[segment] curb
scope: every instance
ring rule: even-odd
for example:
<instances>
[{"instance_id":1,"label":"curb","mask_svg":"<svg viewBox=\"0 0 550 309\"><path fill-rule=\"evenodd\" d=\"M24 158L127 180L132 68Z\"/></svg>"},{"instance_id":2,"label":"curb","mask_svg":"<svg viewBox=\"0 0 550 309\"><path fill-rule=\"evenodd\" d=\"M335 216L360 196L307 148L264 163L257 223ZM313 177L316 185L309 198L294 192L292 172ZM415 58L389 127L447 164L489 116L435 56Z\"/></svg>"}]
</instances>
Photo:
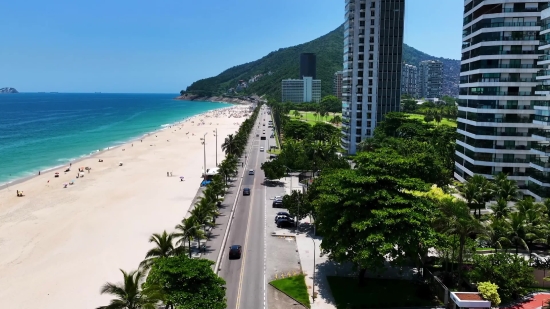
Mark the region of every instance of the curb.
<instances>
[{"instance_id":1,"label":"curb","mask_svg":"<svg viewBox=\"0 0 550 309\"><path fill-rule=\"evenodd\" d=\"M293 300L304 308L310 309L309 308L311 307L308 307L300 302L301 301L296 300L296 299L289 295L285 292L272 285L270 281L268 284L272 287L284 294ZM309 293L308 294L309 296Z\"/></svg>"}]
</instances>

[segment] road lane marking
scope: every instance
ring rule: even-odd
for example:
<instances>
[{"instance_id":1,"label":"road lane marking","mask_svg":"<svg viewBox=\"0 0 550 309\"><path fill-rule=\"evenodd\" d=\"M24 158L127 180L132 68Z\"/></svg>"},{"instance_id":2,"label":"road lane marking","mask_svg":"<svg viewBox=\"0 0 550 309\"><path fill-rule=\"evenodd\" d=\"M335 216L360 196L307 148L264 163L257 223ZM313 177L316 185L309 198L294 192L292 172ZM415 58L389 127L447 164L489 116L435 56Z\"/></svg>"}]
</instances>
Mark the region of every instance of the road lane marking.
<instances>
[{"instance_id":1,"label":"road lane marking","mask_svg":"<svg viewBox=\"0 0 550 309\"><path fill-rule=\"evenodd\" d=\"M238 288L236 304L236 309L240 309L240 301L242 290L242 286L246 261L246 252L248 249L248 243L250 228L250 224L254 207L253 208L254 194L255 190L251 190L251 197L249 200L249 207L250 207L248 215L247 226L245 236L245 240L244 249L242 254L242 258L241 269ZM256 152L256 164L258 164L259 152ZM255 185L256 180L254 178L253 189Z\"/></svg>"}]
</instances>

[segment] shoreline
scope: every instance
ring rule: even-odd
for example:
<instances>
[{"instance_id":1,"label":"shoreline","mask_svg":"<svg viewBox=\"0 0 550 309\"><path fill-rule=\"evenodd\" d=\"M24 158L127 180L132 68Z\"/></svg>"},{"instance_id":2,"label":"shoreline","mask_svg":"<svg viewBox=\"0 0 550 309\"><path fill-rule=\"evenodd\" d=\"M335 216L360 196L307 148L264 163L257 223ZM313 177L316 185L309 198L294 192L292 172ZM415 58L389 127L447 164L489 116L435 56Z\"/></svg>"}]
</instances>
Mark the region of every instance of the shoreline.
<instances>
[{"instance_id":1,"label":"shoreline","mask_svg":"<svg viewBox=\"0 0 550 309\"><path fill-rule=\"evenodd\" d=\"M14 309L37 307L45 309L69 309L75 303L84 303L93 308L107 304L112 297L98 293L104 282L120 282L120 269L130 271L136 268L153 245L147 241L153 233L172 232L192 206L201 182L204 164L208 169L224 159L225 153L220 150L225 137L235 132L250 113L249 107L242 105L216 109L189 117L176 125L164 127L146 134L142 141L138 139L79 160L66 174L67 165L42 173L7 189L0 190L0 270L5 280L0 282L0 303ZM24 303L19 301L29 294L34 296ZM14 195L16 189L24 193L23 197ZM77 169L91 167L81 175ZM53 177L56 171L60 177Z\"/></svg>"},{"instance_id":2,"label":"shoreline","mask_svg":"<svg viewBox=\"0 0 550 309\"><path fill-rule=\"evenodd\" d=\"M229 109L233 106L228 106L226 107L222 107L206 111L189 117L185 117L178 121L171 123L165 124L161 124L159 129L155 130L145 133L138 137L132 137L129 139L122 142L117 142L117 144L112 146L108 146L88 154L82 155L78 157L73 160L69 160L67 163L45 168L44 170L40 170L40 175L36 172L34 175L30 175L16 178L12 180L8 180L7 182L0 183L0 191L14 185L20 184L24 182L32 179L36 177L48 174L68 164L77 163L90 158L94 158L94 157L109 151L120 147L127 143L131 143L144 138L152 134L160 132L168 128L185 122L190 119L206 114L213 111L221 111L225 109ZM213 102L216 103L220 103L233 104L227 102Z\"/></svg>"}]
</instances>

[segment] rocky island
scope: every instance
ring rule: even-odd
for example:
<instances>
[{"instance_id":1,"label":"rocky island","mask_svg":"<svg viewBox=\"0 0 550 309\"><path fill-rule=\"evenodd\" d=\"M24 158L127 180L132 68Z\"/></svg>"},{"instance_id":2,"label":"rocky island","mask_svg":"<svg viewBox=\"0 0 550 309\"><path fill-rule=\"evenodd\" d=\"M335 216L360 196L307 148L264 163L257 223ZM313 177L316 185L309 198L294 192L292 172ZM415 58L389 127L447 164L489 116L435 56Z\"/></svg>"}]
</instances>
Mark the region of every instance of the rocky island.
<instances>
[{"instance_id":1,"label":"rocky island","mask_svg":"<svg viewBox=\"0 0 550 309\"><path fill-rule=\"evenodd\" d=\"M0 93L18 93L18 91L14 88L8 87L4 87L6 88L0 88Z\"/></svg>"}]
</instances>

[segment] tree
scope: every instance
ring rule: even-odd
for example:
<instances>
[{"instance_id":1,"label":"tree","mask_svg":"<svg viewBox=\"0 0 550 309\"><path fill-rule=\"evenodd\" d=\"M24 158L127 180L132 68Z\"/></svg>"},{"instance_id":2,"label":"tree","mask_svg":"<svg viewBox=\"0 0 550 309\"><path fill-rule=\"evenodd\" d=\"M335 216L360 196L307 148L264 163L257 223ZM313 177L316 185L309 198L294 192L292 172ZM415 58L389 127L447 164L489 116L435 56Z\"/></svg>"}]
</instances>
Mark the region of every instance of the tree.
<instances>
[{"instance_id":1,"label":"tree","mask_svg":"<svg viewBox=\"0 0 550 309\"><path fill-rule=\"evenodd\" d=\"M329 95L322 98L320 103L319 106L323 108L325 112L331 112L333 113L342 111L342 102L336 96L332 95Z\"/></svg>"},{"instance_id":2,"label":"tree","mask_svg":"<svg viewBox=\"0 0 550 309\"><path fill-rule=\"evenodd\" d=\"M508 301L520 298L528 293L527 288L534 285L533 269L529 266L529 262L522 257L503 253L498 253L490 255L473 255L473 268L469 274L472 282L484 282L489 281L495 284L499 287L499 293L504 301Z\"/></svg>"},{"instance_id":3,"label":"tree","mask_svg":"<svg viewBox=\"0 0 550 309\"><path fill-rule=\"evenodd\" d=\"M428 123L429 123L435 120L434 116L429 114L427 114L426 116L425 114L424 121Z\"/></svg>"},{"instance_id":4,"label":"tree","mask_svg":"<svg viewBox=\"0 0 550 309\"><path fill-rule=\"evenodd\" d=\"M123 280L122 284L106 283L101 289L100 294L109 294L115 296L116 298L112 300L109 305L96 308L99 309L156 309L155 305L159 299L152 293L146 296L141 288L142 283L145 278L144 273L140 271L133 271L128 273L120 269L123 275Z\"/></svg>"},{"instance_id":5,"label":"tree","mask_svg":"<svg viewBox=\"0 0 550 309\"><path fill-rule=\"evenodd\" d=\"M305 122L299 121L290 121L283 127L285 138L290 138L298 140L302 140L307 138L306 137L311 133L311 125Z\"/></svg>"},{"instance_id":6,"label":"tree","mask_svg":"<svg viewBox=\"0 0 550 309\"><path fill-rule=\"evenodd\" d=\"M321 245L322 250L329 253L330 258L338 262L352 262L359 270L359 280L362 285L366 269L380 270L388 260L393 264L400 264L408 257L414 258L435 243L435 232L431 225L435 213L431 201L424 197L415 196L409 192L417 190L424 191L429 187L418 179L411 178L402 173L401 158L389 157L375 158L373 153L373 160L366 160L354 169L340 169L327 171L314 181L308 192L309 200L315 209L317 229L325 236ZM379 164L384 158L385 164Z\"/></svg>"},{"instance_id":7,"label":"tree","mask_svg":"<svg viewBox=\"0 0 550 309\"><path fill-rule=\"evenodd\" d=\"M298 220L305 218L309 215L313 215L313 209L308 201L307 197L302 193L298 191L293 190L290 195L285 195L282 200L283 202L283 208L286 208L292 217L297 217Z\"/></svg>"},{"instance_id":8,"label":"tree","mask_svg":"<svg viewBox=\"0 0 550 309\"><path fill-rule=\"evenodd\" d=\"M401 104L403 113L404 112L413 112L415 111L417 107L417 103L416 100L412 99L405 99L407 100L403 100Z\"/></svg>"},{"instance_id":9,"label":"tree","mask_svg":"<svg viewBox=\"0 0 550 309\"><path fill-rule=\"evenodd\" d=\"M500 198L497 202L496 204L492 204L490 207L493 213L493 217L496 219L503 219L507 217L511 212L511 208L508 204L507 200L503 198Z\"/></svg>"},{"instance_id":10,"label":"tree","mask_svg":"<svg viewBox=\"0 0 550 309\"><path fill-rule=\"evenodd\" d=\"M183 219L180 224L179 224L174 228L179 231L173 235L179 239L176 243L178 246L186 241L188 242L189 257L191 258L191 241L193 238L198 239L202 238L202 231L200 231L200 226L195 217L191 216L191 217Z\"/></svg>"},{"instance_id":11,"label":"tree","mask_svg":"<svg viewBox=\"0 0 550 309\"><path fill-rule=\"evenodd\" d=\"M337 115L338 116L334 116L331 120L331 124L332 123L337 126L342 122L342 118L341 117Z\"/></svg>"},{"instance_id":12,"label":"tree","mask_svg":"<svg viewBox=\"0 0 550 309\"><path fill-rule=\"evenodd\" d=\"M238 142L237 140L233 134L229 134L225 139L221 146L221 148L226 154L227 155L231 154L235 154L237 150L238 146Z\"/></svg>"},{"instance_id":13,"label":"tree","mask_svg":"<svg viewBox=\"0 0 550 309\"><path fill-rule=\"evenodd\" d=\"M174 235L165 231L162 232L164 233L160 234L155 233L150 237L149 242L155 244L155 247L149 250L146 255L145 260L141 262L140 267L144 269L149 269L152 264L159 258L173 256L181 253L181 247L174 247L173 241L174 239Z\"/></svg>"},{"instance_id":14,"label":"tree","mask_svg":"<svg viewBox=\"0 0 550 309\"><path fill-rule=\"evenodd\" d=\"M204 259L193 259L189 258L184 255L159 259L153 266L147 278L145 285L149 289L162 291L163 298L164 303L171 303L179 309L194 309L198 308L221 309L226 308L225 289L225 281L214 273L212 269L214 262Z\"/></svg>"},{"instance_id":15,"label":"tree","mask_svg":"<svg viewBox=\"0 0 550 309\"><path fill-rule=\"evenodd\" d=\"M272 180L279 179L285 176L286 172L286 167L278 160L274 160L270 161L267 161L263 163L262 162L261 168L264 172L265 176L268 180Z\"/></svg>"},{"instance_id":16,"label":"tree","mask_svg":"<svg viewBox=\"0 0 550 309\"><path fill-rule=\"evenodd\" d=\"M185 93L185 91L183 90L182 91L181 89L180 94L182 97Z\"/></svg>"},{"instance_id":17,"label":"tree","mask_svg":"<svg viewBox=\"0 0 550 309\"><path fill-rule=\"evenodd\" d=\"M492 307L497 307L500 303L501 301L500 297L498 293L498 286L488 281L486 282L479 282L477 285L478 290L483 298L491 302Z\"/></svg>"},{"instance_id":18,"label":"tree","mask_svg":"<svg viewBox=\"0 0 550 309\"><path fill-rule=\"evenodd\" d=\"M301 114L298 110L294 110L293 115L297 118L298 118L302 115Z\"/></svg>"},{"instance_id":19,"label":"tree","mask_svg":"<svg viewBox=\"0 0 550 309\"><path fill-rule=\"evenodd\" d=\"M340 136L340 130L329 124L321 122L319 122L314 124L310 131L312 136L311 136L313 140L320 141L329 142L335 136Z\"/></svg>"}]
</instances>

